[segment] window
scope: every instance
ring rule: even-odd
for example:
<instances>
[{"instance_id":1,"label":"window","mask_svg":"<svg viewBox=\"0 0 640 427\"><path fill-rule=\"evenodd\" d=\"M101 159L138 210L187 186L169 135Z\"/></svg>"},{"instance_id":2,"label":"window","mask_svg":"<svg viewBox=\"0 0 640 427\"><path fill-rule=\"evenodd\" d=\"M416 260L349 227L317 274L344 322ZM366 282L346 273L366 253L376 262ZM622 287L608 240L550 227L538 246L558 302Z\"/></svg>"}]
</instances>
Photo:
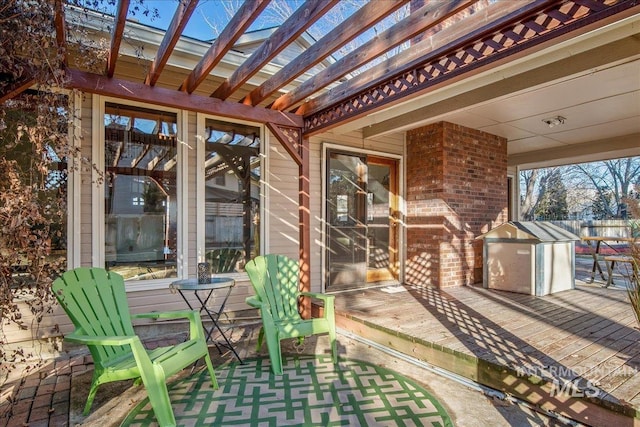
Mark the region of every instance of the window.
<instances>
[{"instance_id":1,"label":"window","mask_svg":"<svg viewBox=\"0 0 640 427\"><path fill-rule=\"evenodd\" d=\"M177 239L177 114L111 103L106 103L104 118L104 168L105 232L104 243L106 268L118 272L127 280L146 280L176 277Z\"/></svg>"},{"instance_id":2,"label":"window","mask_svg":"<svg viewBox=\"0 0 640 427\"><path fill-rule=\"evenodd\" d=\"M225 122L212 119L205 119L204 182L204 246L205 260L211 263L212 273L223 273L241 270L245 262L259 254L260 206L260 145L260 128L255 126Z\"/></svg>"}]
</instances>

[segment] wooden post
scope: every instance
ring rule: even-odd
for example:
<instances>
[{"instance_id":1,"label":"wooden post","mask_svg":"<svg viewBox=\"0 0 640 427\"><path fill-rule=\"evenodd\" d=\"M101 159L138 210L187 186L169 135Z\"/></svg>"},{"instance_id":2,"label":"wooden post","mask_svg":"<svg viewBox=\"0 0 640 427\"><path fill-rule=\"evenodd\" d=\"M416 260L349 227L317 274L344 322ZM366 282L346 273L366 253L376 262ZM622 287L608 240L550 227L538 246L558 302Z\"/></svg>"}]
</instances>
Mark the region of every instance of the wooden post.
<instances>
[{"instance_id":1,"label":"wooden post","mask_svg":"<svg viewBox=\"0 0 640 427\"><path fill-rule=\"evenodd\" d=\"M300 267L300 290L304 292L311 290L310 261L310 252L311 248L310 235L310 184L309 179L310 171L309 148L309 138L303 138L302 141L301 153L302 161L299 165L299 219ZM300 304L300 312L302 317L306 319L311 317L311 302L310 298L304 298Z\"/></svg>"},{"instance_id":2,"label":"wooden post","mask_svg":"<svg viewBox=\"0 0 640 427\"><path fill-rule=\"evenodd\" d=\"M302 138L302 128L283 127L273 123L267 123L267 126L274 135L298 165L299 169L299 263L300 267L299 280L299 286L301 291L310 291L311 287L310 262L310 252L311 248L310 233L310 186L309 177L310 173L309 142L308 138ZM301 316L306 319L311 317L311 302L310 298L303 298L300 302L299 309Z\"/></svg>"}]
</instances>

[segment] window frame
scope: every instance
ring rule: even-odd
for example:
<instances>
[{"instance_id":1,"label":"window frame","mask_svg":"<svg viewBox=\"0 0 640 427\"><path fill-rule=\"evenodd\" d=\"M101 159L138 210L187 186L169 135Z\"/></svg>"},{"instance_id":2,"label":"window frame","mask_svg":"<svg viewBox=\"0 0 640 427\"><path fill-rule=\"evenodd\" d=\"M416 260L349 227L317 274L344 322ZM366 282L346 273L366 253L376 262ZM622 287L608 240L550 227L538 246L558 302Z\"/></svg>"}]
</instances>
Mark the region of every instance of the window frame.
<instances>
[{"instance_id":1,"label":"window frame","mask_svg":"<svg viewBox=\"0 0 640 427\"><path fill-rule=\"evenodd\" d=\"M73 158L68 162L67 215L67 268L69 270L81 265L81 231L82 227L81 223L81 187L82 183L81 168L70 167L81 163L81 159ZM80 151L82 138L82 94L78 91L69 92L63 91L67 94L69 101L69 108L72 113L73 120L69 132L69 146Z\"/></svg>"},{"instance_id":2,"label":"window frame","mask_svg":"<svg viewBox=\"0 0 640 427\"><path fill-rule=\"evenodd\" d=\"M196 142L196 213L196 263L205 261L205 232L206 228L205 223L205 183L204 168L200 167L204 163L205 151L206 120L209 119L231 123L251 126L260 129L260 148L259 152L260 160L260 169L261 171L259 189L259 214L261 219L259 228L260 238L259 249L261 254L264 253L264 248L267 247L267 242L268 236L264 233L268 228L266 222L266 209L265 204L268 199L267 195L268 187L265 183L265 172L268 167L268 158L265 154L268 147L268 142L266 136L265 125L249 121L237 120L201 113L197 113L196 117L197 127L196 135L194 135ZM245 271L225 273L215 274L224 277L230 277L238 280L242 280L248 277Z\"/></svg>"},{"instance_id":3,"label":"window frame","mask_svg":"<svg viewBox=\"0 0 640 427\"><path fill-rule=\"evenodd\" d=\"M320 263L321 273L320 277L322 293L327 291L327 283L328 259L326 250L328 243L328 234L325 227L329 223L327 205L328 190L327 185L328 173L327 166L329 153L336 152L350 155L363 156L367 157L369 156L392 159L398 161L398 202L398 211L404 219L406 215L405 186L406 154L406 140L403 146L403 153L398 153L386 152L379 150L354 147L327 140L320 143L320 152L321 202L320 204L323 227L321 233L321 259ZM398 281L402 284L405 278L405 268L404 261L406 258L406 229L401 219L400 224L401 228L398 237L398 256L400 269L398 275Z\"/></svg>"},{"instance_id":4,"label":"window frame","mask_svg":"<svg viewBox=\"0 0 640 427\"><path fill-rule=\"evenodd\" d=\"M105 132L104 119L106 103L114 103L119 105L152 109L169 113L176 114L177 140L177 152L178 160L176 165L177 217L177 274L175 278L168 278L133 281L126 282L126 292L166 289L170 282L183 278L187 270L188 238L188 224L186 223L188 206L184 202L185 196L188 192L188 180L182 178L188 170L186 162L187 158L183 141L188 141L188 111L182 110L99 95L93 95L92 100L92 156L95 167L104 174L105 148ZM99 172L93 168L92 173L91 193L92 197L92 266L104 268L105 264L105 202L104 198L105 184Z\"/></svg>"}]
</instances>

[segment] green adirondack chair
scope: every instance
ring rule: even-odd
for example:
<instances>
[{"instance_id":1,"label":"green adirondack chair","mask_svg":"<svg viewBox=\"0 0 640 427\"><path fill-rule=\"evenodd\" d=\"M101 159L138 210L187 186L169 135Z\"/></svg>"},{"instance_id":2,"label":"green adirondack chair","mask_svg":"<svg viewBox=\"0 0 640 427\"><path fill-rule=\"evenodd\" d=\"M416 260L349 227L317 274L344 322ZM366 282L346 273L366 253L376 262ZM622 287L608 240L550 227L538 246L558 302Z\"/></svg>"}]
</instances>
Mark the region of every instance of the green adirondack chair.
<instances>
[{"instance_id":1,"label":"green adirondack chair","mask_svg":"<svg viewBox=\"0 0 640 427\"><path fill-rule=\"evenodd\" d=\"M213 274L232 272L235 270L236 263L242 258L243 252L237 249L229 248L219 248L207 252L205 257L211 266Z\"/></svg>"},{"instance_id":2,"label":"green adirondack chair","mask_svg":"<svg viewBox=\"0 0 640 427\"><path fill-rule=\"evenodd\" d=\"M245 267L256 294L246 299L247 304L260 310L263 326L260 331L258 339L258 350L262 345L263 340L266 336L272 371L277 375L282 375L283 371L280 341L288 338L302 338L316 334L329 333L333 360L337 364L337 352L334 301L335 296L318 293L304 292L299 292L299 267L298 262L282 255L271 254L254 258ZM304 319L299 315L298 302L300 296L307 296L324 301L324 312L321 318Z\"/></svg>"},{"instance_id":3,"label":"green adirondack chair","mask_svg":"<svg viewBox=\"0 0 640 427\"><path fill-rule=\"evenodd\" d=\"M82 267L66 272L52 283L52 290L76 328L74 332L65 336L65 340L87 345L94 360L94 374L84 410L86 416L89 412L99 385L108 382L133 379L144 384L157 419L161 426L175 426L175 420L166 385L167 378L204 357L214 390L218 388L217 381L209 354L199 312L190 310L130 315L124 284L122 276L101 268L88 268ZM146 350L135 333L131 321L131 317L167 319L188 318L190 323L190 339L174 346Z\"/></svg>"}]
</instances>

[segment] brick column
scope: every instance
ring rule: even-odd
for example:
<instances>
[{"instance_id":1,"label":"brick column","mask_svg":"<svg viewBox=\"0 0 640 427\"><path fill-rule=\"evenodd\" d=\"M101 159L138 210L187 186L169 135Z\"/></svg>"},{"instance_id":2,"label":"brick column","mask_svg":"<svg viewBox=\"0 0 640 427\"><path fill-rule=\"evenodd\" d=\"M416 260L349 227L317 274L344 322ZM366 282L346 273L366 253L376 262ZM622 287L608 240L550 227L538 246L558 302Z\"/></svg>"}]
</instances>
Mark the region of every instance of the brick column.
<instances>
[{"instance_id":1,"label":"brick column","mask_svg":"<svg viewBox=\"0 0 640 427\"><path fill-rule=\"evenodd\" d=\"M507 220L507 139L447 122L440 122L413 130L407 132L407 174L407 260L405 282L409 284L443 287L473 284L482 280L482 243L474 238Z\"/></svg>"}]
</instances>

